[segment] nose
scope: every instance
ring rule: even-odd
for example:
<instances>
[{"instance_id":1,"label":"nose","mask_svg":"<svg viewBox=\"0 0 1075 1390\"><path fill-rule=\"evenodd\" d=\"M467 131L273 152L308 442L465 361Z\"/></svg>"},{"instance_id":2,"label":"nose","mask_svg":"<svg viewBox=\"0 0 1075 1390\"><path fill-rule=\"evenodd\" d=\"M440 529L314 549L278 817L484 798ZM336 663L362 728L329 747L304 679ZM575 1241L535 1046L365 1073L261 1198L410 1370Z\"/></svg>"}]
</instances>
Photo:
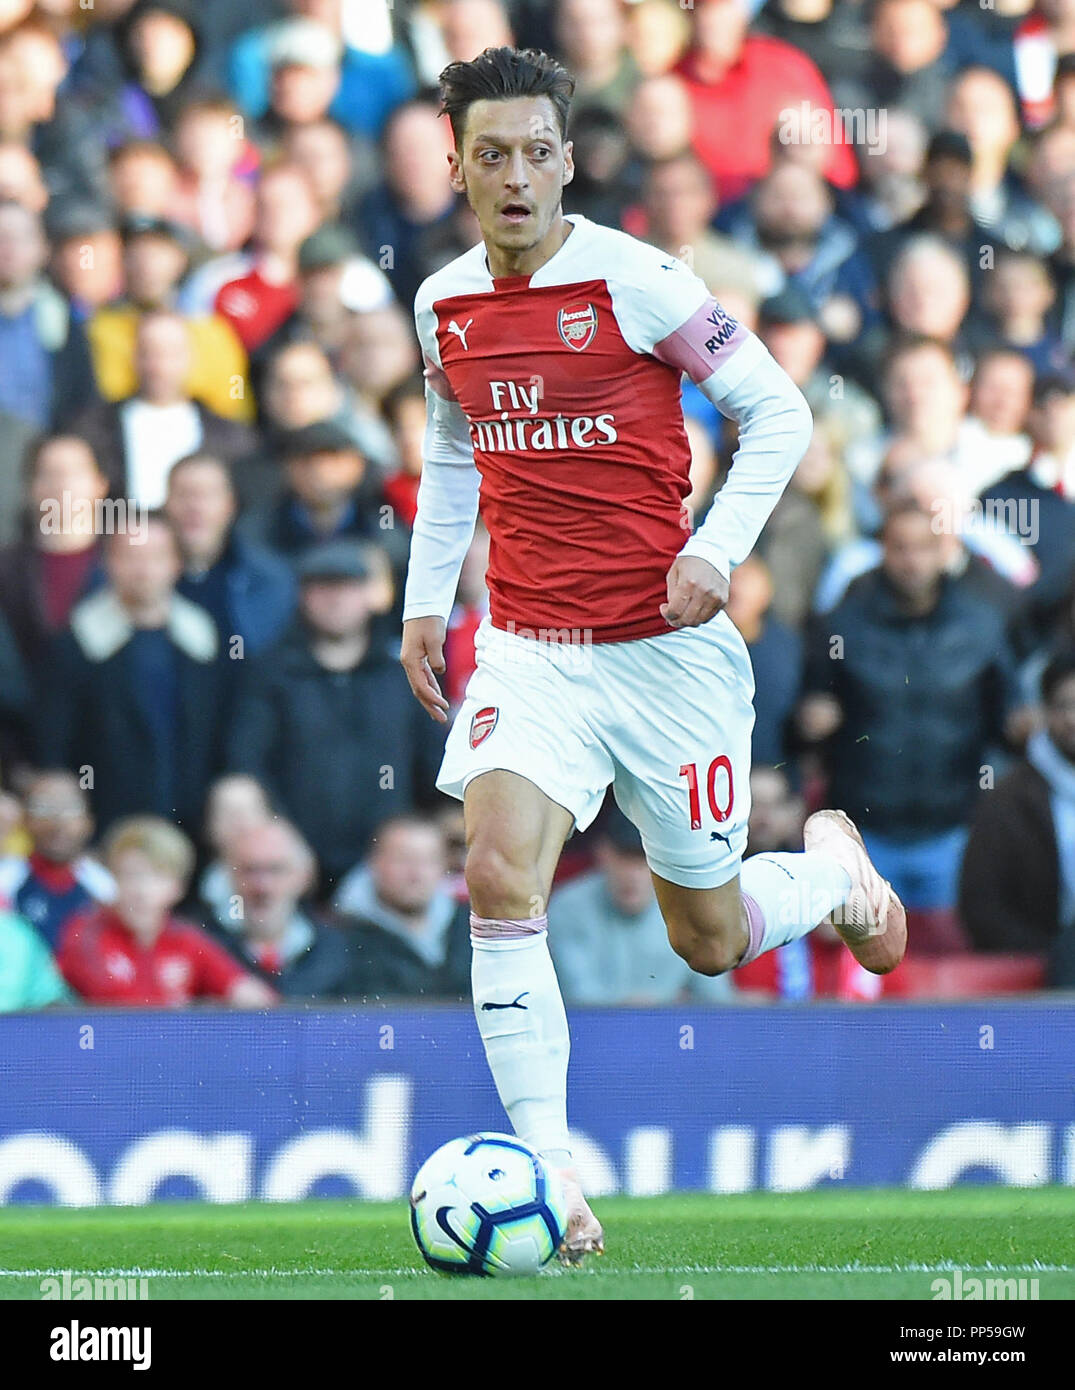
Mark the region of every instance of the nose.
<instances>
[{"instance_id":1,"label":"nose","mask_svg":"<svg viewBox=\"0 0 1075 1390\"><path fill-rule=\"evenodd\" d=\"M516 150L512 155L507 166L505 181L507 186L513 190L519 190L525 187L528 181L527 177L525 160L522 151Z\"/></svg>"}]
</instances>

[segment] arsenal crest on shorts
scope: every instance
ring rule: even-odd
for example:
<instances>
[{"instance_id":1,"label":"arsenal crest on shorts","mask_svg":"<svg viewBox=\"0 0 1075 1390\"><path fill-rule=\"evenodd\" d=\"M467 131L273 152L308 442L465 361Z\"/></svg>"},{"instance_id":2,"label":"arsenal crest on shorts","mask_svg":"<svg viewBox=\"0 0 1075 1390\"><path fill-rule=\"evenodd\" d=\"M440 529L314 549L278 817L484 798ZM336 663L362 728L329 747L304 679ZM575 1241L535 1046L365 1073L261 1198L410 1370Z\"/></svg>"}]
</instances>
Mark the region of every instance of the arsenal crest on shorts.
<instances>
[{"instance_id":1,"label":"arsenal crest on shorts","mask_svg":"<svg viewBox=\"0 0 1075 1390\"><path fill-rule=\"evenodd\" d=\"M475 713L472 719L470 729L470 747L475 750L492 732L498 721L499 710L495 707L484 707Z\"/></svg>"},{"instance_id":2,"label":"arsenal crest on shorts","mask_svg":"<svg viewBox=\"0 0 1075 1390\"><path fill-rule=\"evenodd\" d=\"M597 327L597 315L593 304L588 303L564 307L559 310L557 322L559 334L565 345L576 351L582 351L590 344L595 335Z\"/></svg>"}]
</instances>

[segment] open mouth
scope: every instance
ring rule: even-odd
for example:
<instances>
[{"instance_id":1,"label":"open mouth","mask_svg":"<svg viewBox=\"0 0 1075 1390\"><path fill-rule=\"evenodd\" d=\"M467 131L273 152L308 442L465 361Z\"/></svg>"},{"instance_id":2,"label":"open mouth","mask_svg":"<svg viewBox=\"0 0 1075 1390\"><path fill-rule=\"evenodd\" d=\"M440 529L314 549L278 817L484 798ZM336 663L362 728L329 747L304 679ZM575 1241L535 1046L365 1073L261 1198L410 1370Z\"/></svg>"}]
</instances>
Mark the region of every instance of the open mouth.
<instances>
[{"instance_id":1,"label":"open mouth","mask_svg":"<svg viewBox=\"0 0 1075 1390\"><path fill-rule=\"evenodd\" d=\"M532 215L530 210L527 206L520 203L509 203L500 210L500 216L510 223L518 225L525 222Z\"/></svg>"}]
</instances>

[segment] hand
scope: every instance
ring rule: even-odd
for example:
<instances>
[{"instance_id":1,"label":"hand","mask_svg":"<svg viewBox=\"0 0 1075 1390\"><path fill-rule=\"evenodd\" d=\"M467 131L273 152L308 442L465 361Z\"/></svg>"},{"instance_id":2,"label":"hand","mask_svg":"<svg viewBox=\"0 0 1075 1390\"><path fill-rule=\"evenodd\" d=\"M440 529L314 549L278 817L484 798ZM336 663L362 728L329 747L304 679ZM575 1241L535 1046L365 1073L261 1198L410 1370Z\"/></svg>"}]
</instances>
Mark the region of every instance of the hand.
<instances>
[{"instance_id":1,"label":"hand","mask_svg":"<svg viewBox=\"0 0 1075 1390\"><path fill-rule=\"evenodd\" d=\"M708 562L696 556L680 556L674 561L667 575L667 602L660 605L661 616L674 628L703 625L725 607L729 594L729 581Z\"/></svg>"},{"instance_id":2,"label":"hand","mask_svg":"<svg viewBox=\"0 0 1075 1390\"><path fill-rule=\"evenodd\" d=\"M400 659L415 697L434 721L447 723L449 706L433 673L443 674L445 670L443 651L445 636L445 623L437 615L409 620L404 625Z\"/></svg>"},{"instance_id":3,"label":"hand","mask_svg":"<svg viewBox=\"0 0 1075 1390\"><path fill-rule=\"evenodd\" d=\"M799 727L804 738L809 742L822 742L838 729L843 719L843 713L838 700L830 694L819 693L805 697L801 703L798 714Z\"/></svg>"}]
</instances>

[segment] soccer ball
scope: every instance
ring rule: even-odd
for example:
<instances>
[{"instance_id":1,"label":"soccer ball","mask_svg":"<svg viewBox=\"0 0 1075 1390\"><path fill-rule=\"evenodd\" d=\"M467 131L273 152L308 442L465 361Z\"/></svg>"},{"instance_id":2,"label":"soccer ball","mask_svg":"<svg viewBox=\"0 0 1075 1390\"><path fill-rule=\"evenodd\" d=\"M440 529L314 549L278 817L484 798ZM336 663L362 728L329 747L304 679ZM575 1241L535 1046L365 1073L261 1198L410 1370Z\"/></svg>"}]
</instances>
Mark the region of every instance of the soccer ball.
<instances>
[{"instance_id":1,"label":"soccer ball","mask_svg":"<svg viewBox=\"0 0 1075 1390\"><path fill-rule=\"evenodd\" d=\"M450 1141L435 1151L423 1164L415 1177L410 1196L411 1225L416 1243L427 1264L440 1273L479 1276L521 1276L537 1274L555 1254L567 1229L567 1208L559 1177L540 1155L516 1137L497 1133L480 1133Z\"/></svg>"}]
</instances>

